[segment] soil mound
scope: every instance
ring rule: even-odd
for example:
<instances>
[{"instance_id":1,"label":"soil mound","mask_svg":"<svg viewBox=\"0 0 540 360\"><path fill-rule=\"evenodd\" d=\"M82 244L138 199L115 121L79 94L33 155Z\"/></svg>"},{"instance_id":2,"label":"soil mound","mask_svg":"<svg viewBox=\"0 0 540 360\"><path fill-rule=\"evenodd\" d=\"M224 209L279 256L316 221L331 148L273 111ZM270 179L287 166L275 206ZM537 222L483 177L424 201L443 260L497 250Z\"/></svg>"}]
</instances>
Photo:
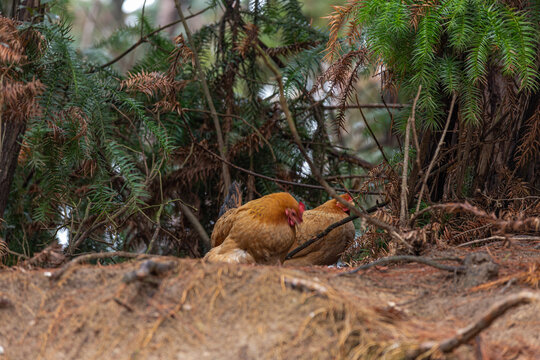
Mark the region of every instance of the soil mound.
<instances>
[{"instance_id":1,"label":"soil mound","mask_svg":"<svg viewBox=\"0 0 540 360\"><path fill-rule=\"evenodd\" d=\"M466 325L491 304L511 292L521 290L517 284L512 284L512 290L490 289L472 292L452 282L452 276L419 264L402 265L384 270L372 269L363 275L348 277L335 277L339 270L323 267L300 269L281 267L217 264L207 264L201 261L170 258L151 260L169 264L167 271L159 275L135 277L129 275L141 268L142 260L110 266L77 265L53 281L44 270L3 269L0 273L0 346L4 347L0 359L331 359L401 359L412 353L420 344L453 336L458 328ZM523 359L534 358L540 354L540 303L534 302L511 311L469 345L463 346L449 357L472 358L477 351L497 359L503 354Z\"/></svg>"}]
</instances>

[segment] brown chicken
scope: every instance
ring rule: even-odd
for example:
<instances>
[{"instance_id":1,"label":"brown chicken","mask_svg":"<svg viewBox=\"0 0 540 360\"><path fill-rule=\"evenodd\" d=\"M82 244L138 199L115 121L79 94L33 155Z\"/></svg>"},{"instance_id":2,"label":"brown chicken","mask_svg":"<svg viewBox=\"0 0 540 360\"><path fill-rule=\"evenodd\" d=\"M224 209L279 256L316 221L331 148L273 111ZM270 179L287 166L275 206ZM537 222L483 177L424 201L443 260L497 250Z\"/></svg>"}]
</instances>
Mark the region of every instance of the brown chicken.
<instances>
[{"instance_id":1,"label":"brown chicken","mask_svg":"<svg viewBox=\"0 0 540 360\"><path fill-rule=\"evenodd\" d=\"M293 258L285 261L284 265L302 266L317 265L330 265L336 263L350 241L354 240L355 232L355 228L353 222L349 222L331 231L331 232L324 237L296 254ZM349 209L334 199L332 199L317 207L311 210L306 211L303 215L303 222L298 228L296 234L296 241L289 250L291 251L323 231L329 226L343 219L348 216ZM347 193L340 196L349 202L353 202L351 198Z\"/></svg>"},{"instance_id":2,"label":"brown chicken","mask_svg":"<svg viewBox=\"0 0 540 360\"><path fill-rule=\"evenodd\" d=\"M214 227L211 238L213 248L206 254L205 259L211 262L281 264L290 248L295 241L295 227L302 222L302 217L304 210L304 204L297 202L289 193L274 193L249 202L239 207L228 210L219 218ZM238 203L238 197L229 195L228 200ZM230 193L235 191L233 183Z\"/></svg>"}]
</instances>

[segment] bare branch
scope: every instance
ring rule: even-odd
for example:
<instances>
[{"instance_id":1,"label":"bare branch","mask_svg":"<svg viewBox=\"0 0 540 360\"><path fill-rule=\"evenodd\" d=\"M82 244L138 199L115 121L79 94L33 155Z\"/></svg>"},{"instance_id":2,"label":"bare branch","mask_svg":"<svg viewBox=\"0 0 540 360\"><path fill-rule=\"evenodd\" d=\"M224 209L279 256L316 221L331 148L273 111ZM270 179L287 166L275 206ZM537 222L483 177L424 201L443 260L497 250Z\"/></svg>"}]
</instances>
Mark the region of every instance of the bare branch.
<instances>
[{"instance_id":1,"label":"bare branch","mask_svg":"<svg viewBox=\"0 0 540 360\"><path fill-rule=\"evenodd\" d=\"M422 89L422 85L419 85L416 97L415 98L413 104L411 116L408 118L406 128L404 148L404 157L402 171L401 196L400 219L400 223L401 227L405 227L407 224L407 194L408 190L407 185L407 175L409 155L410 130L411 124L415 122L415 113L416 105Z\"/></svg>"},{"instance_id":2,"label":"bare branch","mask_svg":"<svg viewBox=\"0 0 540 360\"><path fill-rule=\"evenodd\" d=\"M318 234L314 237L299 246L288 253L285 259L286 260L293 258L296 254L309 246L314 243L320 240L334 229L356 219L360 217L356 215L351 215L337 222L330 225L323 231ZM388 202L383 202L385 203L378 204L364 211L369 214L375 211L379 208L385 206Z\"/></svg>"},{"instance_id":3,"label":"bare branch","mask_svg":"<svg viewBox=\"0 0 540 360\"><path fill-rule=\"evenodd\" d=\"M146 257L150 255L121 251L115 252L109 252L93 253L80 256L67 263L60 269L54 272L50 277L53 280L58 280L64 273L75 265L79 264L93 260L111 258L115 257L134 258L141 256L142 257Z\"/></svg>"},{"instance_id":4,"label":"bare branch","mask_svg":"<svg viewBox=\"0 0 540 360\"><path fill-rule=\"evenodd\" d=\"M364 122L368 130L376 144L385 161L392 171L393 172L395 171L394 170L392 166L386 156L383 149L374 133L371 128L359 104L359 100L357 94L355 94L356 102L357 102L359 111Z\"/></svg>"},{"instance_id":5,"label":"bare branch","mask_svg":"<svg viewBox=\"0 0 540 360\"><path fill-rule=\"evenodd\" d=\"M482 331L486 329L498 318L512 308L523 304L527 304L536 301L540 301L540 294L525 291L509 296L495 304L483 315L478 320L463 328L458 330L455 336L435 343L431 342L421 344L420 347L407 356L408 359L414 359L427 352L440 351L444 353L448 353L459 347L459 346L468 342L478 335Z\"/></svg>"},{"instance_id":6,"label":"bare branch","mask_svg":"<svg viewBox=\"0 0 540 360\"><path fill-rule=\"evenodd\" d=\"M206 253L211 247L211 243L210 238L201 224L195 215L188 206L184 205L181 201L180 206L182 211L186 217L194 227L202 241L203 253Z\"/></svg>"},{"instance_id":7,"label":"bare branch","mask_svg":"<svg viewBox=\"0 0 540 360\"><path fill-rule=\"evenodd\" d=\"M374 165L367 161L357 156L353 155L343 152L341 152L333 148L330 148L329 151L330 154L336 157L340 160L348 162L359 166L365 169L370 170L374 168Z\"/></svg>"},{"instance_id":8,"label":"bare branch","mask_svg":"<svg viewBox=\"0 0 540 360\"><path fill-rule=\"evenodd\" d=\"M399 109L404 108L410 106L406 104L388 104L384 105L386 104L370 103L366 103L364 104L353 105L337 106L323 106L321 107L325 110L331 110L348 109L369 108L395 108Z\"/></svg>"},{"instance_id":9,"label":"bare branch","mask_svg":"<svg viewBox=\"0 0 540 360\"><path fill-rule=\"evenodd\" d=\"M261 174L255 172L238 166L231 162L221 157L204 146L198 143L194 143L208 153L219 160L225 163L231 167L253 176L257 177L277 183L294 186L308 188L312 189L327 190L323 186L299 183L275 178L271 177ZM355 193L360 193L360 192L364 195L382 195L382 192L366 192L359 190L350 190L350 192ZM336 188L337 191L346 191L346 189L342 188Z\"/></svg>"},{"instance_id":10,"label":"bare branch","mask_svg":"<svg viewBox=\"0 0 540 360\"><path fill-rule=\"evenodd\" d=\"M218 142L219 152L222 158L226 158L226 147L224 141L220 123L206 80L203 69L202 69L192 36L192 34L182 11L180 2L179 0L175 0L176 8L184 27L189 44L193 52L193 58L197 72L197 76L201 84L213 120ZM226 163L222 162L222 166L224 186L224 194L226 194L230 186L231 180L228 167Z\"/></svg>"},{"instance_id":11,"label":"bare branch","mask_svg":"<svg viewBox=\"0 0 540 360\"><path fill-rule=\"evenodd\" d=\"M429 177L431 171L436 161L436 159L443 143L449 126L455 104L456 96L455 92L452 98L449 112L445 126L435 152L432 158L424 177L418 198L417 205L415 211L416 214L419 210L423 193L427 185L427 181ZM414 224L411 219L411 224Z\"/></svg>"},{"instance_id":12,"label":"bare branch","mask_svg":"<svg viewBox=\"0 0 540 360\"><path fill-rule=\"evenodd\" d=\"M104 64L99 67L99 69L103 69L107 67L112 65L120 60L143 43L147 42L149 38L160 32L183 21L180 19L168 24L161 27L143 36L135 43L115 58ZM213 6L209 6L194 14L185 17L186 20L197 16L209 10Z\"/></svg>"},{"instance_id":13,"label":"bare branch","mask_svg":"<svg viewBox=\"0 0 540 360\"><path fill-rule=\"evenodd\" d=\"M468 242L457 245L456 247L463 247L471 245L478 244L486 242L489 242L493 240L497 241L518 240L523 240L538 241L540 240L540 236L535 236L521 235L509 237L496 235L497 236L493 236L485 238L473 240Z\"/></svg>"}]
</instances>

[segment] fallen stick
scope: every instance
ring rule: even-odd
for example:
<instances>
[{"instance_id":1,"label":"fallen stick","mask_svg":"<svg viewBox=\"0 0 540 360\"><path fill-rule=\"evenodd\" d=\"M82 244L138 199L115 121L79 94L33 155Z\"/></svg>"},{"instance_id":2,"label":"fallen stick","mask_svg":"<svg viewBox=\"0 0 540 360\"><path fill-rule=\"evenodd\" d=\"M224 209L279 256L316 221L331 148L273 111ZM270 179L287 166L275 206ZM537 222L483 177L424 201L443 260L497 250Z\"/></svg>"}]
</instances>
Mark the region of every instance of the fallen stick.
<instances>
[{"instance_id":1,"label":"fallen stick","mask_svg":"<svg viewBox=\"0 0 540 360\"><path fill-rule=\"evenodd\" d=\"M422 344L405 358L410 359L414 359L428 352L433 352L438 350L444 353L448 353L454 350L461 345L467 343L475 337L482 331L489 327L494 321L505 313L510 309L517 306L530 303L534 301L540 301L540 294L524 291L517 294L511 295L491 306L489 310L477 320L464 328L458 330L455 336L443 340L439 342L427 342Z\"/></svg>"},{"instance_id":2,"label":"fallen stick","mask_svg":"<svg viewBox=\"0 0 540 360\"><path fill-rule=\"evenodd\" d=\"M312 291L319 293L321 295L327 295L330 289L318 282L312 280L283 276L282 280L284 284L294 289Z\"/></svg>"},{"instance_id":3,"label":"fallen stick","mask_svg":"<svg viewBox=\"0 0 540 360\"><path fill-rule=\"evenodd\" d=\"M93 253L80 256L74 259L67 263L61 268L50 275L51 280L58 280L67 270L76 265L85 262L98 259L102 259L115 257L134 258L141 256L145 257L149 255L121 251L111 252Z\"/></svg>"},{"instance_id":4,"label":"fallen stick","mask_svg":"<svg viewBox=\"0 0 540 360\"><path fill-rule=\"evenodd\" d=\"M356 219L360 217L357 215L351 215L337 222L330 225L323 231L304 243L297 247L287 254L285 260L291 259L295 255L312 244L320 240L334 229ZM379 208L385 206L388 202L383 202L385 203L378 204L370 208L364 212L369 213L375 212Z\"/></svg>"},{"instance_id":5,"label":"fallen stick","mask_svg":"<svg viewBox=\"0 0 540 360\"><path fill-rule=\"evenodd\" d=\"M147 260L142 263L138 269L127 273L123 277L122 281L126 283L130 283L137 280L142 281L149 279L149 282L154 282L154 276L158 276L162 274L167 272L175 267L176 262L172 261L164 262L158 262L151 260Z\"/></svg>"},{"instance_id":6,"label":"fallen stick","mask_svg":"<svg viewBox=\"0 0 540 360\"><path fill-rule=\"evenodd\" d=\"M525 235L521 236L517 236L507 237L495 235L490 237L474 240L464 243L458 245L455 247L464 247L470 245L482 243L484 242L488 242L492 240L496 240L500 241L505 240L529 240L536 241L540 240L540 237L536 236L529 236Z\"/></svg>"},{"instance_id":7,"label":"fallen stick","mask_svg":"<svg viewBox=\"0 0 540 360\"><path fill-rule=\"evenodd\" d=\"M397 256L392 256L379 259L368 264L362 265L350 271L341 273L336 276L351 275L363 270L379 265L383 265L392 263L405 261L406 262L415 262L424 264L438 269L455 273L460 273L465 271L465 266L452 266L438 263L433 259L428 258L420 256L404 255Z\"/></svg>"}]
</instances>

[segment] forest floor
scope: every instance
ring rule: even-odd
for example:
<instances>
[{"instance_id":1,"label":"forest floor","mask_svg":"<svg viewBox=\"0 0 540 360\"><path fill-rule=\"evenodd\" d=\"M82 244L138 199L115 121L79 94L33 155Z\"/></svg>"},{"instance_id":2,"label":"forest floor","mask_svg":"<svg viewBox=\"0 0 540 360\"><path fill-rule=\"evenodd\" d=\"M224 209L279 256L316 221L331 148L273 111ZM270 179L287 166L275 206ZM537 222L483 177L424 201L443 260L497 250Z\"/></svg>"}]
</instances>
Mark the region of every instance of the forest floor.
<instances>
[{"instance_id":1,"label":"forest floor","mask_svg":"<svg viewBox=\"0 0 540 360\"><path fill-rule=\"evenodd\" d=\"M0 359L337 359L374 358L399 359L411 354L419 345L452 337L461 329L481 318L493 305L523 291L538 295L540 252L537 241L515 241L509 246L497 243L475 248L450 248L432 251L426 255L432 257L464 257L472 252L487 252L499 267L497 282L443 271L418 263L394 264L372 268L353 275L335 276L347 270L330 267L301 268L216 264L207 264L197 260L162 257L152 260L170 266L169 270L159 275L132 277L146 260L139 259L111 266L79 265L71 267L59 277L49 276L57 270L10 268L0 269ZM470 341L448 354L433 353L432 358L483 359L540 359L540 302L534 301L511 309L497 318L492 325Z\"/></svg>"}]
</instances>

